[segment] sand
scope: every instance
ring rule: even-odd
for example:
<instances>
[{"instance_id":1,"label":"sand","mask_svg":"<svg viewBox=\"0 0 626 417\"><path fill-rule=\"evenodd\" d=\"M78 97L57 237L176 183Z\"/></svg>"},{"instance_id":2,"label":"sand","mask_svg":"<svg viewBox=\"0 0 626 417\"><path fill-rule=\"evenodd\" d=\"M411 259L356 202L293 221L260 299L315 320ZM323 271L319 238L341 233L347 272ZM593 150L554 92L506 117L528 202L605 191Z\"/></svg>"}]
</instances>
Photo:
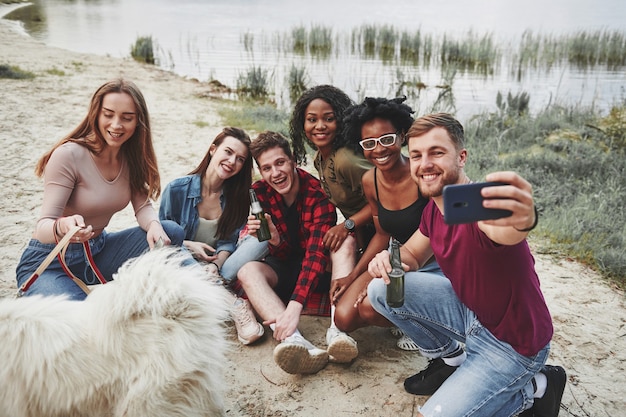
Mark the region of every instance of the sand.
<instances>
[{"instance_id":1,"label":"sand","mask_svg":"<svg viewBox=\"0 0 626 417\"><path fill-rule=\"evenodd\" d=\"M222 127L216 108L222 104L210 97L208 86L131 60L76 53L47 46L26 36L13 21L0 20L0 64L9 64L34 73L37 78L26 80L0 79L0 174L2 190L0 228L3 243L0 247L0 297L11 297L16 290L15 269L20 255L30 237L40 210L43 183L32 172L36 161L49 147L76 125L86 114L88 102L95 89L108 79L123 76L135 81L143 91L149 106L157 155L164 185L174 178L185 174L198 163L212 139ZM396 339L385 329L373 327L356 331L351 335L359 342L360 356L350 365L331 364L314 376L297 376L286 374L273 363L272 352L276 342L267 336L258 344L247 347L234 343L229 357L232 362L224 382L229 390L225 399L229 416L413 416L426 398L407 394L401 386L404 378L422 369L428 362L418 354L399 350L395 345ZM562 365L568 371L568 383L564 396L560 416L626 416L626 313L624 293L610 286L594 272L570 260L541 252L541 243L531 239L543 290L554 320L555 331L549 363ZM328 319L308 316L302 319L302 332L315 344L324 347ZM114 230L135 224L131 212L126 210L113 218L110 228Z\"/></svg>"}]
</instances>

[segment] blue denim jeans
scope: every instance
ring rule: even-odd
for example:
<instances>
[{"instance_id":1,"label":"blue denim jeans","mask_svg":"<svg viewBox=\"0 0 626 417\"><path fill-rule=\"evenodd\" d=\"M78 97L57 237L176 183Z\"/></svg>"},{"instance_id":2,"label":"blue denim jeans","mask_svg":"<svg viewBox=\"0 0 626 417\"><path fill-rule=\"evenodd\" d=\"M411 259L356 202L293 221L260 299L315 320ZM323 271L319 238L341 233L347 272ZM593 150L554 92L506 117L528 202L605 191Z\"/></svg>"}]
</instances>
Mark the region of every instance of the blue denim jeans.
<instances>
[{"instance_id":1,"label":"blue denim jeans","mask_svg":"<svg viewBox=\"0 0 626 417\"><path fill-rule=\"evenodd\" d=\"M385 301L386 287L382 279L373 279L369 285L368 294L373 308L399 328L419 346L423 355L431 358L440 357L452 352L463 342L468 358L421 408L420 412L427 417L444 416L448 417L473 416L513 416L532 406L533 396L532 378L544 365L549 352L549 344L535 355L528 357L519 354L507 343L499 340L479 322L475 314L458 299L449 281L439 273L419 271L405 273L405 302L403 306L395 309L387 306Z\"/></svg>"},{"instance_id":2,"label":"blue denim jeans","mask_svg":"<svg viewBox=\"0 0 626 417\"><path fill-rule=\"evenodd\" d=\"M232 253L231 253L222 266L220 270L221 275L227 283L232 283L236 277L237 273L242 266L248 262L260 260L264 258L269 252L269 248L267 242L259 242L257 238L251 235L245 235L237 244L236 250Z\"/></svg>"},{"instance_id":3,"label":"blue denim jeans","mask_svg":"<svg viewBox=\"0 0 626 417\"><path fill-rule=\"evenodd\" d=\"M139 227L135 227L124 230L109 233L105 230L97 237L89 241L90 248L96 265L107 281L113 280L113 275L125 261L138 256L147 251L149 247L146 237L146 232ZM59 261L55 258L45 271L39 276L24 295L65 295L74 300L83 300L86 296L82 289L65 273ZM18 288L31 276L56 245L52 244L45 244L35 239L31 239L21 258L16 270ZM87 261L82 244L70 244L66 252L65 260L71 271L87 285L99 284L98 280ZM164 231L170 238L172 246L181 246L184 238L184 231L176 222L166 220L161 222Z\"/></svg>"}]
</instances>

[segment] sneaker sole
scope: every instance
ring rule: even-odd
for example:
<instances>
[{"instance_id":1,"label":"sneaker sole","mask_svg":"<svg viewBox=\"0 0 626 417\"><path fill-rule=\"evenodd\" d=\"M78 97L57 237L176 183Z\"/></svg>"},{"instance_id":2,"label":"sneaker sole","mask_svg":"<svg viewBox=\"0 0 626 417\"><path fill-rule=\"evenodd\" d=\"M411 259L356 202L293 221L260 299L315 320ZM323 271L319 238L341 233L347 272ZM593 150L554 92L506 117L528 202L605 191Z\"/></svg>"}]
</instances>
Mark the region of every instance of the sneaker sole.
<instances>
[{"instance_id":1,"label":"sneaker sole","mask_svg":"<svg viewBox=\"0 0 626 417\"><path fill-rule=\"evenodd\" d=\"M307 348L301 345L285 343L280 343L274 350L273 356L277 365L286 372L290 374L309 374L316 373L325 367L328 362L328 352L320 350L312 355Z\"/></svg>"},{"instance_id":2,"label":"sneaker sole","mask_svg":"<svg viewBox=\"0 0 626 417\"><path fill-rule=\"evenodd\" d=\"M259 322L258 324L258 329L257 333L247 337L248 338L244 338L238 334L237 335L239 341L244 345L248 345L253 343L260 339L264 334L264 328Z\"/></svg>"},{"instance_id":3,"label":"sneaker sole","mask_svg":"<svg viewBox=\"0 0 626 417\"><path fill-rule=\"evenodd\" d=\"M400 349L406 351L419 351L419 346L411 339L407 336L403 334L398 340L395 345Z\"/></svg>"},{"instance_id":4,"label":"sneaker sole","mask_svg":"<svg viewBox=\"0 0 626 417\"><path fill-rule=\"evenodd\" d=\"M353 361L358 355L358 349L355 343L351 341L344 338L336 338L328 347L329 361L335 363L349 363Z\"/></svg>"}]
</instances>

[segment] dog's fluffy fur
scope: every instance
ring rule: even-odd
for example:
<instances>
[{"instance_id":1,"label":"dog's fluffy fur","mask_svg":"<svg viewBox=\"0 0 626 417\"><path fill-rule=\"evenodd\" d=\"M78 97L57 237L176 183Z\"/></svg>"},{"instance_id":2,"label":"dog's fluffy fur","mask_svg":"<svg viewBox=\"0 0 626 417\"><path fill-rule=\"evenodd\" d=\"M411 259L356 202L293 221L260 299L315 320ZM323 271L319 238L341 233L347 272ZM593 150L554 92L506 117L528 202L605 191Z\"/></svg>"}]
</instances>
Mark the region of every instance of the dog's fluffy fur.
<instances>
[{"instance_id":1,"label":"dog's fluffy fur","mask_svg":"<svg viewBox=\"0 0 626 417\"><path fill-rule=\"evenodd\" d=\"M84 302L69 301L63 297L29 297L1 300L0 308L0 417L76 417L223 416L223 374L227 344L225 326L229 311L229 298L226 288L204 280L205 274L200 266L180 267L184 255L171 248L152 251L122 266L112 281L93 290Z\"/></svg>"}]
</instances>

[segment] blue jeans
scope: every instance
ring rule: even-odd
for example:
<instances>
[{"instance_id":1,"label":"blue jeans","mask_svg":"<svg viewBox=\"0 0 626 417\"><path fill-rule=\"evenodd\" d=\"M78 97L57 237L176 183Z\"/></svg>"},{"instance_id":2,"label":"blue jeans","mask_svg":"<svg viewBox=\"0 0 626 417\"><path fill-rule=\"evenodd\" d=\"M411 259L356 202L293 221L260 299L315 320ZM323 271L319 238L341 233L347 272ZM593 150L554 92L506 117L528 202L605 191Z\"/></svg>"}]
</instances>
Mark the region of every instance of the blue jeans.
<instances>
[{"instance_id":1,"label":"blue jeans","mask_svg":"<svg viewBox=\"0 0 626 417\"><path fill-rule=\"evenodd\" d=\"M267 242L259 242L257 238L251 235L247 235L237 243L236 250L232 253L231 253L222 266L220 273L227 283L232 283L236 277L237 273L242 266L248 262L260 260L264 258L269 252L269 250Z\"/></svg>"},{"instance_id":2,"label":"blue jeans","mask_svg":"<svg viewBox=\"0 0 626 417\"><path fill-rule=\"evenodd\" d=\"M405 273L405 302L403 306L395 309L387 306L385 301L386 287L382 279L373 279L368 287L368 294L373 308L399 328L419 346L423 355L431 358L440 357L453 352L461 343L465 343L467 359L425 403L420 411L425 417L438 416L454 417L467 416L513 416L532 406L533 396L532 378L544 365L549 352L549 344L535 355L528 357L519 354L507 343L499 340L479 322L475 314L458 299L448 279L439 274L420 270Z\"/></svg>"},{"instance_id":3,"label":"blue jeans","mask_svg":"<svg viewBox=\"0 0 626 417\"><path fill-rule=\"evenodd\" d=\"M149 247L146 237L146 232L138 226L125 230L109 233L105 230L98 236L89 241L90 248L96 265L107 281L113 280L113 275L125 261L138 256L147 251ZM66 295L73 300L83 300L86 296L82 289L65 273L59 261L57 257L23 295ZM31 239L21 258L16 270L18 288L31 276L56 245L52 244L45 244L35 239ZM99 284L98 280L87 261L82 244L70 244L66 252L65 260L68 267L75 275L88 285ZM181 246L184 238L184 231L176 222L166 220L161 222L164 231L170 238L172 246Z\"/></svg>"}]
</instances>

